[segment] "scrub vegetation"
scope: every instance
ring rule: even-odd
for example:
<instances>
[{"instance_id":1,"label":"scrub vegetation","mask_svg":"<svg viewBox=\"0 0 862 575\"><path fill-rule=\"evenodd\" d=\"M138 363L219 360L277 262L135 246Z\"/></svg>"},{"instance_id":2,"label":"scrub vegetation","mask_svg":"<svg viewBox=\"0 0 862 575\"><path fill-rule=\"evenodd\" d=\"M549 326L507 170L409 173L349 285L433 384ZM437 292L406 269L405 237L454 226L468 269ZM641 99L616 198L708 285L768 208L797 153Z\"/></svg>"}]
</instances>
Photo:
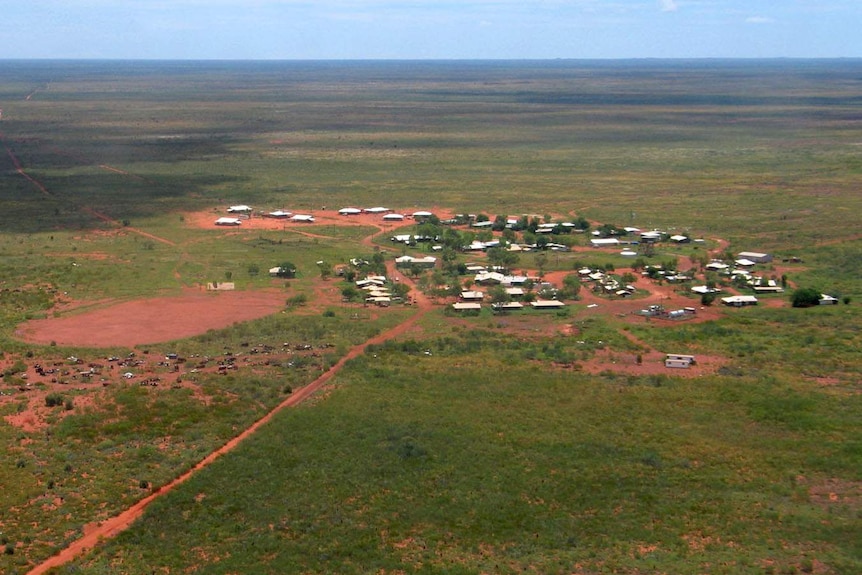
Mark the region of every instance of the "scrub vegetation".
<instances>
[{"instance_id":1,"label":"scrub vegetation","mask_svg":"<svg viewBox=\"0 0 862 575\"><path fill-rule=\"evenodd\" d=\"M24 574L102 522L159 490L338 363L352 349L416 316L405 334L369 345L304 404L278 413L239 446L153 501L138 522L53 573L705 573L846 574L862 572L862 344L860 340L862 172L861 65L853 60L742 62L211 62L0 62L0 203L4 212L0 235L0 490L0 573ZM754 308L703 311L703 320L674 322L602 312L611 295L559 311L461 317L438 308L418 315L410 305L368 308L335 270L353 258L387 259L432 248L394 246L389 233L417 233L418 225L289 224L262 229L208 225L234 204L306 213L356 206L505 216L655 228L703 239L704 243L661 247L646 262L702 265L707 252L763 251L776 257L757 269L789 287ZM103 347L27 341L22 331L28 320L66 317L126 302L175 296L227 281L245 293L274 292L285 304L277 313L173 341ZM564 238L571 252L522 254L512 267L566 277L586 265L644 284L617 250L588 252L589 233ZM450 250L445 264L454 275L405 270L441 302L453 288L447 282L476 257ZM637 370L660 352L693 354L714 370ZM839 305L791 306L796 292L834 295ZM267 270L288 261L296 277L270 277ZM56 381L36 378L36 365L57 370ZM572 298L589 295L587 286L571 281ZM589 371L599 359L609 368Z\"/></svg>"}]
</instances>

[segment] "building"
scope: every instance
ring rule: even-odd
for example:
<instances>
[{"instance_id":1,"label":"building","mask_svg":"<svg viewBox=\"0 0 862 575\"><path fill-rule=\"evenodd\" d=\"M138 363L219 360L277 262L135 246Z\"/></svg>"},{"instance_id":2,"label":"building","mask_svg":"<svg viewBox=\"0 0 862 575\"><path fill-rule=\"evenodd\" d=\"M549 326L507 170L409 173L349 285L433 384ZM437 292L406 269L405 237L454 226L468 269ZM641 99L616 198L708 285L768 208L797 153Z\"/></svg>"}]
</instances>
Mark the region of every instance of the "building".
<instances>
[{"instance_id":1,"label":"building","mask_svg":"<svg viewBox=\"0 0 862 575\"><path fill-rule=\"evenodd\" d=\"M592 247L614 247L620 245L619 239L615 238L594 238L590 240L590 242Z\"/></svg>"},{"instance_id":2,"label":"building","mask_svg":"<svg viewBox=\"0 0 862 575\"><path fill-rule=\"evenodd\" d=\"M741 307L753 305L757 305L758 301L755 296L747 295L739 295L735 296L730 296L721 298L721 302L725 305L735 307Z\"/></svg>"},{"instance_id":3,"label":"building","mask_svg":"<svg viewBox=\"0 0 862 575\"><path fill-rule=\"evenodd\" d=\"M314 223L315 219L312 215L302 214L294 214L289 220L293 222L304 223Z\"/></svg>"},{"instance_id":4,"label":"building","mask_svg":"<svg viewBox=\"0 0 862 575\"><path fill-rule=\"evenodd\" d=\"M437 259L432 256L419 257L419 258L407 255L401 256L395 259L396 267L403 268L408 268L414 266L425 268L433 268L436 264Z\"/></svg>"},{"instance_id":5,"label":"building","mask_svg":"<svg viewBox=\"0 0 862 575\"><path fill-rule=\"evenodd\" d=\"M665 367L672 368L682 368L686 369L695 364L696 363L694 355L667 354L665 360Z\"/></svg>"},{"instance_id":6,"label":"building","mask_svg":"<svg viewBox=\"0 0 862 575\"><path fill-rule=\"evenodd\" d=\"M771 254L755 252L741 252L737 254L737 259L746 259L756 263L768 263L772 261L773 257Z\"/></svg>"},{"instance_id":7,"label":"building","mask_svg":"<svg viewBox=\"0 0 862 575\"><path fill-rule=\"evenodd\" d=\"M220 226L237 226L241 225L241 221L239 218L229 217L220 217L215 221L215 225Z\"/></svg>"},{"instance_id":8,"label":"building","mask_svg":"<svg viewBox=\"0 0 862 575\"><path fill-rule=\"evenodd\" d=\"M539 310L554 309L561 309L567 306L565 303L557 300L537 300L530 303L534 310L535 309Z\"/></svg>"},{"instance_id":9,"label":"building","mask_svg":"<svg viewBox=\"0 0 862 575\"><path fill-rule=\"evenodd\" d=\"M456 311L478 311L482 308L481 304L472 302L457 302L452 304L452 309Z\"/></svg>"}]
</instances>

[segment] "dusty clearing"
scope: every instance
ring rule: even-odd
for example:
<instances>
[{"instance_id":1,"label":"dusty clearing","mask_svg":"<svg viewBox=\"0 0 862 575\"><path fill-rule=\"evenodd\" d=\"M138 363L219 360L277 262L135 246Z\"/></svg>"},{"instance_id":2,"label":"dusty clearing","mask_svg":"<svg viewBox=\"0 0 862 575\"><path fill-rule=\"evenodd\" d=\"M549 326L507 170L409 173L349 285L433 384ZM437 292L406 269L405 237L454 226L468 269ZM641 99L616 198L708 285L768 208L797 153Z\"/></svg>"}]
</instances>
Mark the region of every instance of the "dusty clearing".
<instances>
[{"instance_id":1,"label":"dusty clearing","mask_svg":"<svg viewBox=\"0 0 862 575\"><path fill-rule=\"evenodd\" d=\"M223 328L237 322L261 318L279 311L285 304L285 294L279 290L208 292L197 289L188 289L178 296L155 298L124 302L76 314L29 321L19 326L15 333L20 339L34 343L89 347L129 347L184 338L204 333L209 330Z\"/></svg>"}]
</instances>

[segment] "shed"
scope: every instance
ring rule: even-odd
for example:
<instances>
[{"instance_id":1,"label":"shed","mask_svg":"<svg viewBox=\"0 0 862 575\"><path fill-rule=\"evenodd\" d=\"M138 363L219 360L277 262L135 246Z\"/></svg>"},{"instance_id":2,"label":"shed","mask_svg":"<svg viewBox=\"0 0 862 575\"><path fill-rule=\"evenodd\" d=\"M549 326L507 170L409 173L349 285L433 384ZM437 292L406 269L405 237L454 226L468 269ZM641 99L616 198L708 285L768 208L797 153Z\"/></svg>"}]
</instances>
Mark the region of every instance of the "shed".
<instances>
[{"instance_id":1,"label":"shed","mask_svg":"<svg viewBox=\"0 0 862 575\"><path fill-rule=\"evenodd\" d=\"M749 252L741 252L737 254L737 257L741 259L747 259L752 261L756 263L768 263L772 261L773 257L771 254L755 252Z\"/></svg>"},{"instance_id":2,"label":"shed","mask_svg":"<svg viewBox=\"0 0 862 575\"><path fill-rule=\"evenodd\" d=\"M696 363L694 355L671 354L667 354L665 360L665 366L669 368L688 368Z\"/></svg>"}]
</instances>

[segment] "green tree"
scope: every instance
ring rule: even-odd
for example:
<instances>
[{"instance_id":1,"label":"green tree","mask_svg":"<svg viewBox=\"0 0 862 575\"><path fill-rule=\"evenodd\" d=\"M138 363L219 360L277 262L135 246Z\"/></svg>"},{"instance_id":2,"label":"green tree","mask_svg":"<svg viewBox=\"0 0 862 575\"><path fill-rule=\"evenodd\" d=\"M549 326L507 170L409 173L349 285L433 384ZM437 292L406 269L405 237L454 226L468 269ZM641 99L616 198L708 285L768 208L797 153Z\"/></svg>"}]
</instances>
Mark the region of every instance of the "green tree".
<instances>
[{"instance_id":1,"label":"green tree","mask_svg":"<svg viewBox=\"0 0 862 575\"><path fill-rule=\"evenodd\" d=\"M793 307L808 307L818 305L820 300L820 293L817 289L810 288L800 288L793 291L791 295L791 302Z\"/></svg>"},{"instance_id":2,"label":"green tree","mask_svg":"<svg viewBox=\"0 0 862 575\"><path fill-rule=\"evenodd\" d=\"M325 261L318 261L317 264L319 270L320 276L322 280L328 280L332 276L333 270L332 265Z\"/></svg>"},{"instance_id":3,"label":"green tree","mask_svg":"<svg viewBox=\"0 0 862 575\"><path fill-rule=\"evenodd\" d=\"M561 295L566 299L575 299L577 298L581 288L581 282L578 274L568 274L563 280L563 288Z\"/></svg>"},{"instance_id":4,"label":"green tree","mask_svg":"<svg viewBox=\"0 0 862 575\"><path fill-rule=\"evenodd\" d=\"M295 265L292 262L286 261L277 266L279 270L276 275L277 277L284 278L295 278L297 270Z\"/></svg>"}]
</instances>

